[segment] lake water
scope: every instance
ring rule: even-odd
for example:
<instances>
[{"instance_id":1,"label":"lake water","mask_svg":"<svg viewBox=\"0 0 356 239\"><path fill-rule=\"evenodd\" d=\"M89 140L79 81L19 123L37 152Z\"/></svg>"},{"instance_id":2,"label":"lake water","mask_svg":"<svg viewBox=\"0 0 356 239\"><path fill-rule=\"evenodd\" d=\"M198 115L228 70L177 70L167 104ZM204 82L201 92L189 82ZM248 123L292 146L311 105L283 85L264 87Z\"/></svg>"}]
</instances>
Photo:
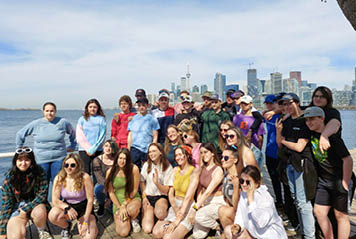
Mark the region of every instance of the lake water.
<instances>
[{"instance_id":1,"label":"lake water","mask_svg":"<svg viewBox=\"0 0 356 239\"><path fill-rule=\"evenodd\" d=\"M15 148L15 142L16 132L24 126L33 120L43 117L42 112L38 110L39 111L0 111L0 153L13 152ZM342 124L343 126L342 135L346 145L350 149L356 148L356 111L341 111ZM60 110L57 112L57 116L65 118L70 121L74 128L75 127L78 119L84 112L81 110ZM0 184L2 183L4 174L9 168L11 164L11 158L0 158ZM104 110L107 117L107 138L111 137L110 136L111 128L111 123L113 114L118 111L112 110ZM33 140L31 136L26 138L26 145L32 147Z\"/></svg>"}]
</instances>

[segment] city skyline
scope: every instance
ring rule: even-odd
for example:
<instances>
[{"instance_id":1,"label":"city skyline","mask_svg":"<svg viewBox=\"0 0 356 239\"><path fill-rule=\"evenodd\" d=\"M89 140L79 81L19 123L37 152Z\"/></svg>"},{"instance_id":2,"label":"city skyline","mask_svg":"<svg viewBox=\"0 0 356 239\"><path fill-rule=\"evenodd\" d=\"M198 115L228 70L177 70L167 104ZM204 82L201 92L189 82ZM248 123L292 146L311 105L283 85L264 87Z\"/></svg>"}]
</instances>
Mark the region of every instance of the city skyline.
<instances>
[{"instance_id":1,"label":"city skyline","mask_svg":"<svg viewBox=\"0 0 356 239\"><path fill-rule=\"evenodd\" d=\"M0 6L0 13L2 17L0 24L0 80L1 84L0 107L11 108L39 108L45 101L54 101L60 109L82 109L89 98L97 98L104 107L116 107L119 96L126 94L133 96L136 88L143 88L149 93L153 93L162 88L170 89L170 83L174 81L179 84L180 77L186 77L186 63L190 65L190 86L207 84L212 90L214 76L218 71L226 76L226 84L246 85L246 69L252 67L258 69L257 79L268 80L271 72L281 72L285 79L290 71L302 71L304 80L333 88L341 89L345 84L352 85L356 55L356 34L334 0L323 3L308 0L292 1L274 0L262 2L257 0L245 1L240 0L204 1L134 1L50 1L37 0L32 2L21 1L1 1Z\"/></svg>"}]
</instances>

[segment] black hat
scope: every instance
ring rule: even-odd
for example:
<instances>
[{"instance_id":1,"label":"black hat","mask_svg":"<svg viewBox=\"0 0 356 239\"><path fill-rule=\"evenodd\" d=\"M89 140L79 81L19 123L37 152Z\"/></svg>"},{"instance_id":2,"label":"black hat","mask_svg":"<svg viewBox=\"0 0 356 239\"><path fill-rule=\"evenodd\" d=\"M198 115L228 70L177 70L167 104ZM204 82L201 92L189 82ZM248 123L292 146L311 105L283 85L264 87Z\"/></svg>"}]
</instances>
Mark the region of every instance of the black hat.
<instances>
[{"instance_id":1,"label":"black hat","mask_svg":"<svg viewBox=\"0 0 356 239\"><path fill-rule=\"evenodd\" d=\"M231 97L232 94L236 92L234 89L230 89L226 92L226 96Z\"/></svg>"},{"instance_id":2,"label":"black hat","mask_svg":"<svg viewBox=\"0 0 356 239\"><path fill-rule=\"evenodd\" d=\"M146 93L144 89L137 89L135 95L135 97L139 96L143 96L146 97Z\"/></svg>"},{"instance_id":3,"label":"black hat","mask_svg":"<svg viewBox=\"0 0 356 239\"><path fill-rule=\"evenodd\" d=\"M143 97L139 99L135 102L137 103L141 103L148 104L149 103L147 98L145 97Z\"/></svg>"},{"instance_id":4,"label":"black hat","mask_svg":"<svg viewBox=\"0 0 356 239\"><path fill-rule=\"evenodd\" d=\"M289 93L285 94L282 98L281 101L288 101L293 100L295 102L300 102L300 100L298 96L294 93Z\"/></svg>"}]
</instances>

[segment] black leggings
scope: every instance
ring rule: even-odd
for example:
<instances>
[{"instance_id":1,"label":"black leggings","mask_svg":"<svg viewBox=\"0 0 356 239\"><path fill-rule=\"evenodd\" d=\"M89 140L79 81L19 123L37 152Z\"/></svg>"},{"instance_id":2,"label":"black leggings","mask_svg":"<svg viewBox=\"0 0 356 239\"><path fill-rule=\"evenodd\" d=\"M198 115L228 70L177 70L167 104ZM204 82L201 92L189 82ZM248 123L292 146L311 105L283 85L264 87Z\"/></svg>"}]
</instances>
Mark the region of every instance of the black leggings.
<instances>
[{"instance_id":1,"label":"black leggings","mask_svg":"<svg viewBox=\"0 0 356 239\"><path fill-rule=\"evenodd\" d=\"M79 151L79 155L82 161L83 165L83 167L84 171L90 175L92 175L92 163L93 159L103 153L101 152L103 151L98 151L93 154L92 156L88 156L86 151Z\"/></svg>"}]
</instances>

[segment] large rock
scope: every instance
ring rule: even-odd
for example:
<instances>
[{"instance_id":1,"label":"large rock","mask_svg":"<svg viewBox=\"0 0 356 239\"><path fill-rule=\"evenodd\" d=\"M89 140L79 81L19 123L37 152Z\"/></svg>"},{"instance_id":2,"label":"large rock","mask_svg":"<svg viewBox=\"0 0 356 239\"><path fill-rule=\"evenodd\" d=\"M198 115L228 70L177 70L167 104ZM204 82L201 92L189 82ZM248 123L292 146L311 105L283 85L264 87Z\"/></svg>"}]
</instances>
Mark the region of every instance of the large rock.
<instances>
[{"instance_id":1,"label":"large rock","mask_svg":"<svg viewBox=\"0 0 356 239\"><path fill-rule=\"evenodd\" d=\"M356 31L356 0L337 0L338 3L345 16L351 24L355 31Z\"/></svg>"}]
</instances>

